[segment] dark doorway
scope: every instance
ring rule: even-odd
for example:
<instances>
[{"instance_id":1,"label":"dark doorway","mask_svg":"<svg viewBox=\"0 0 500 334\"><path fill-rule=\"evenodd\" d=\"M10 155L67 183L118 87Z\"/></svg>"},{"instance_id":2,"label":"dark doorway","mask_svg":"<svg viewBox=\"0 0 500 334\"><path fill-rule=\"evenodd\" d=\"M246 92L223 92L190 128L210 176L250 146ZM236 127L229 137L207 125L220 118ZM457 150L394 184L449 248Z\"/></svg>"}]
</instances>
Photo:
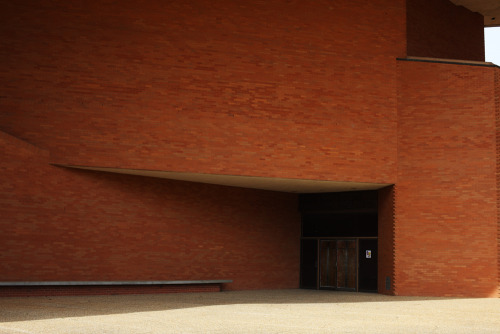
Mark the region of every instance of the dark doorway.
<instances>
[{"instance_id":1,"label":"dark doorway","mask_svg":"<svg viewBox=\"0 0 500 334\"><path fill-rule=\"evenodd\" d=\"M317 289L317 285L318 261L318 241L316 240L306 239L301 241L301 249L300 284L301 288Z\"/></svg>"},{"instance_id":2,"label":"dark doorway","mask_svg":"<svg viewBox=\"0 0 500 334\"><path fill-rule=\"evenodd\" d=\"M376 239L359 239L359 256L358 261L359 269L359 278L358 287L359 291L373 292L377 292L377 279L378 257L378 244Z\"/></svg>"}]
</instances>

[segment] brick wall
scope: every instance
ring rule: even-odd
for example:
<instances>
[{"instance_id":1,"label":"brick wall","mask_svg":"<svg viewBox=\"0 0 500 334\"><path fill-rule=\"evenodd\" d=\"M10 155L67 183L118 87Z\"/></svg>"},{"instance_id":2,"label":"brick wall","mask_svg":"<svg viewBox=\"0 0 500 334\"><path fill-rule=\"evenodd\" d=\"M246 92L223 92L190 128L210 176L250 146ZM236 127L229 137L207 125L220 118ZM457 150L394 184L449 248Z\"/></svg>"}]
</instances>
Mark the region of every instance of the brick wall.
<instances>
[{"instance_id":1,"label":"brick wall","mask_svg":"<svg viewBox=\"0 0 500 334\"><path fill-rule=\"evenodd\" d=\"M395 176L396 83L395 58L405 55L405 5L403 0L288 1L284 0L256 1L205 0L169 1L101 1L91 4L66 1L8 1L2 8L3 29L0 33L1 95L0 129L49 150L54 162L83 165L223 174L380 182L391 183Z\"/></svg>"},{"instance_id":2,"label":"brick wall","mask_svg":"<svg viewBox=\"0 0 500 334\"><path fill-rule=\"evenodd\" d=\"M482 15L470 11L464 7L455 5L451 2L447 0L407 0L407 55L412 56L457 59L467 60L484 61L484 20Z\"/></svg>"},{"instance_id":3,"label":"brick wall","mask_svg":"<svg viewBox=\"0 0 500 334\"><path fill-rule=\"evenodd\" d=\"M496 169L494 82L494 68L445 64L434 64L402 61L398 64L400 73L398 132L398 180L395 199L395 293L399 295L473 296L498 296L496 283L498 278L498 252L494 246L498 241Z\"/></svg>"},{"instance_id":4,"label":"brick wall","mask_svg":"<svg viewBox=\"0 0 500 334\"><path fill-rule=\"evenodd\" d=\"M57 168L48 162L171 171L350 181L398 183L381 193L379 277L384 293L492 296L499 276L495 133L492 68L398 62L395 59L406 55L483 60L481 17L443 1L339 0L339 1L5 1L0 14L0 270L3 280L233 279L228 289L298 287L300 220L295 195ZM385 277L392 277L392 291L385 291Z\"/></svg>"},{"instance_id":5,"label":"brick wall","mask_svg":"<svg viewBox=\"0 0 500 334\"><path fill-rule=\"evenodd\" d=\"M404 1L287 1L283 0L238 2L194 0L173 2L151 1L101 1L90 4L64 1L6 1L0 14L3 28L0 34L0 84L4 88L0 97L0 129L16 137L2 134L0 225L3 233L0 248L2 280L65 280L234 279L227 289L279 288L298 287L300 223L294 195L65 169L47 165L52 162L82 165L176 171L391 183L396 175L396 80L395 57L405 55Z\"/></svg>"},{"instance_id":6,"label":"brick wall","mask_svg":"<svg viewBox=\"0 0 500 334\"><path fill-rule=\"evenodd\" d=\"M5 281L166 280L232 279L233 283L227 285L227 289L297 288L299 283L300 219L296 195L123 175L65 169L49 165L46 152L8 135L0 133L0 265L0 280Z\"/></svg>"}]
</instances>

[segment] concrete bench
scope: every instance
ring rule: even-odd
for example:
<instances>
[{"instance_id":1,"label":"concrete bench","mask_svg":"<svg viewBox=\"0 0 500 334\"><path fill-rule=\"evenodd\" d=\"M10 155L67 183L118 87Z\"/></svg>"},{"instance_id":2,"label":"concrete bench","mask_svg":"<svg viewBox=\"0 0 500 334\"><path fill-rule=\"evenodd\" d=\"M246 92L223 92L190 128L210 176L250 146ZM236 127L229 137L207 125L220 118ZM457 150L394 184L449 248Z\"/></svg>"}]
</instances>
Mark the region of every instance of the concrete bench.
<instances>
[{"instance_id":1,"label":"concrete bench","mask_svg":"<svg viewBox=\"0 0 500 334\"><path fill-rule=\"evenodd\" d=\"M10 281L12 282L6 281L0 282L0 286L68 286L84 286L107 285L182 285L205 284L218 284L231 283L233 280L180 280L176 281Z\"/></svg>"},{"instance_id":2,"label":"concrete bench","mask_svg":"<svg viewBox=\"0 0 500 334\"><path fill-rule=\"evenodd\" d=\"M160 280L156 281L0 281L0 297L17 296L45 296L68 295L103 295L126 294L146 294L192 292L217 292L222 291L222 285L226 283L231 283L233 280L185 280L169 281Z\"/></svg>"}]
</instances>

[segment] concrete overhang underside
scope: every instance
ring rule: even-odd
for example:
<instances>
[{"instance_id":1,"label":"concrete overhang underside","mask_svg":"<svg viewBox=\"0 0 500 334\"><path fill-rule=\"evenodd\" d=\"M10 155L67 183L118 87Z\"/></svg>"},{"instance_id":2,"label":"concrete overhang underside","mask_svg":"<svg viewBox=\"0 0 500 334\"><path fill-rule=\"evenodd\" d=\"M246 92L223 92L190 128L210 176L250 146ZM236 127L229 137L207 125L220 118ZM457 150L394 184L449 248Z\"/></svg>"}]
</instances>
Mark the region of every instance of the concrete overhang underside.
<instances>
[{"instance_id":1,"label":"concrete overhang underside","mask_svg":"<svg viewBox=\"0 0 500 334\"><path fill-rule=\"evenodd\" d=\"M341 181L318 180L283 178L231 175L210 174L166 171L149 170L118 168L65 165L58 165L58 166L70 168L124 174L184 181L218 185L283 192L292 193L319 193L370 190L377 190L392 185L385 183L351 182Z\"/></svg>"},{"instance_id":2,"label":"concrete overhang underside","mask_svg":"<svg viewBox=\"0 0 500 334\"><path fill-rule=\"evenodd\" d=\"M462 6L474 12L477 12L484 16L484 26L500 26L500 0L451 0L455 5Z\"/></svg>"}]
</instances>

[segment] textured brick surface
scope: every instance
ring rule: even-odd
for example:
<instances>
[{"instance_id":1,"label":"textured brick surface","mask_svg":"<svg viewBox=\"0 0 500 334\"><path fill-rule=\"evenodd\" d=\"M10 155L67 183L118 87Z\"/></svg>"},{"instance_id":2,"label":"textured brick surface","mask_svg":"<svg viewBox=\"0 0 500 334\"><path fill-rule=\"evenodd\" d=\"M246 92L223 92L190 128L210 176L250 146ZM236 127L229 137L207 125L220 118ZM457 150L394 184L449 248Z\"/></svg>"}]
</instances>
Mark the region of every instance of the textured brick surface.
<instances>
[{"instance_id":1,"label":"textured brick surface","mask_svg":"<svg viewBox=\"0 0 500 334\"><path fill-rule=\"evenodd\" d=\"M188 0L184 1L99 1L92 4L70 1L6 1L1 13L0 52L2 96L1 100L0 129L49 150L53 161L70 164L243 175L275 176L298 178L366 181L392 183L395 174L396 84L395 57L405 56L405 1L384 0L300 1L273 0L267 1L220 1Z\"/></svg>"},{"instance_id":2,"label":"textured brick surface","mask_svg":"<svg viewBox=\"0 0 500 334\"><path fill-rule=\"evenodd\" d=\"M498 252L495 246L498 238L496 172L494 74L499 69L473 66L442 64L428 64L401 61L398 65L400 73L398 132L398 178L395 201L395 293L402 295L416 295L493 296L497 295L498 261Z\"/></svg>"},{"instance_id":3,"label":"textured brick surface","mask_svg":"<svg viewBox=\"0 0 500 334\"><path fill-rule=\"evenodd\" d=\"M397 185L380 191L379 232L379 292L395 294L492 296L500 286L498 195L499 70L479 67L399 62L395 58L409 56L483 60L481 17L445 1L365 0L175 1L50 1L3 1L0 13L0 203L0 273L3 280L132 280L233 279L228 289L294 288L298 286L300 222L296 195L58 168L48 162L92 166L325 180L379 182ZM391 278L391 290L385 291L385 277Z\"/></svg>"},{"instance_id":4,"label":"textured brick surface","mask_svg":"<svg viewBox=\"0 0 500 334\"><path fill-rule=\"evenodd\" d=\"M297 288L299 280L299 259L300 219L296 195L140 177L65 169L48 165L48 156L42 151L12 137L0 133L0 246L0 272L2 281L33 281L54 280L59 281L232 279L233 283L227 285L227 289Z\"/></svg>"},{"instance_id":5,"label":"textured brick surface","mask_svg":"<svg viewBox=\"0 0 500 334\"><path fill-rule=\"evenodd\" d=\"M447 0L407 0L407 52L408 56L413 56L469 60L480 61L484 61L484 21L483 16L478 13L474 13L461 6L457 6Z\"/></svg>"}]
</instances>

